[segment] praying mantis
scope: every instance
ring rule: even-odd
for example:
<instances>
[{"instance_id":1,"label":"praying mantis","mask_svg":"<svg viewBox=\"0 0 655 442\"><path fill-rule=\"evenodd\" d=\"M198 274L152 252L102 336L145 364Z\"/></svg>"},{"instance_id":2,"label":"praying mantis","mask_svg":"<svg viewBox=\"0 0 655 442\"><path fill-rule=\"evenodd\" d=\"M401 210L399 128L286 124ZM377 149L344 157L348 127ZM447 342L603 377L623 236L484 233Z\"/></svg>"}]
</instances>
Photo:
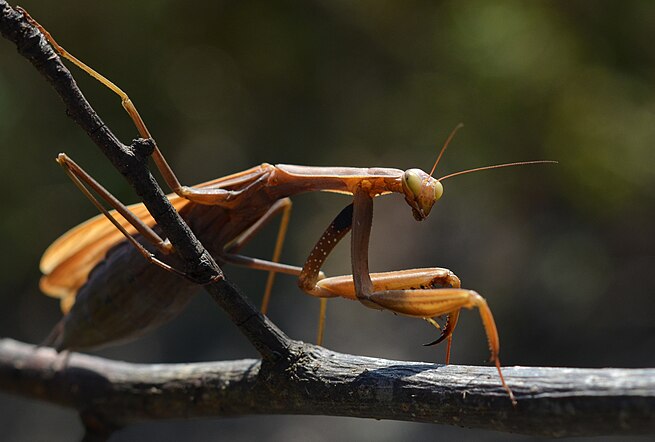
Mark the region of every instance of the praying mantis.
<instances>
[{"instance_id":1,"label":"praying mantis","mask_svg":"<svg viewBox=\"0 0 655 442\"><path fill-rule=\"evenodd\" d=\"M372 222L373 198L397 192L403 196L416 220L423 221L443 194L443 181L458 175L496 168L552 162L534 161L502 164L471 169L436 178L432 175L459 125L449 136L429 174L419 169L402 170L389 168L320 167L263 164L241 172L190 187L182 186L155 143L153 160L173 194L169 195L169 201L211 254L219 261L269 272L262 311L267 305L275 275L279 272L297 276L300 288L310 295L321 298L320 343L324 323L325 299L340 297L358 301L366 307L423 319L439 327L433 318L444 315L448 317L439 337L431 345L447 340L447 363L453 334L461 309L479 309L491 353L502 384L513 402L515 397L504 379L499 358L499 337L492 313L485 299L475 291L462 288L459 278L448 269L433 267L370 274L368 263L368 248ZM48 295L59 298L64 315L45 342L59 350L92 348L138 337L173 318L183 310L195 291L196 285L185 278L170 242L164 238L143 203L125 206L65 154L60 154L57 159L71 179L102 213L67 232L47 249L41 261L42 278L39 286ZM335 192L352 196L352 201L332 221L314 247L302 268L280 263L280 255L289 220L292 195L316 191ZM60 46L44 28L23 11L57 52L119 95L122 103L142 138L154 140L130 98L109 80L73 56ZM273 258L269 261L244 256L238 252L268 223L280 213L282 217ZM349 231L351 235L352 275L324 277L321 268L331 251ZM114 209L106 210L89 188Z\"/></svg>"}]
</instances>

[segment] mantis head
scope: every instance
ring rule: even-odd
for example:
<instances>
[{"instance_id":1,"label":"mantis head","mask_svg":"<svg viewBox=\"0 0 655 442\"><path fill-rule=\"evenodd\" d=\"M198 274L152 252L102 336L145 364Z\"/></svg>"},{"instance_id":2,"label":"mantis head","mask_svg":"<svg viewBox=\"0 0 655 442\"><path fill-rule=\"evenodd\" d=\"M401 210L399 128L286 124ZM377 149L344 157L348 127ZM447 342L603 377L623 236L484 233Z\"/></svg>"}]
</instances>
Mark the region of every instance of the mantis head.
<instances>
[{"instance_id":1,"label":"mantis head","mask_svg":"<svg viewBox=\"0 0 655 442\"><path fill-rule=\"evenodd\" d=\"M440 199L443 193L443 187L440 181L420 169L409 169L402 174L402 186L406 202L410 205L414 217L417 221L421 221L426 218L429 214L433 205Z\"/></svg>"},{"instance_id":2,"label":"mantis head","mask_svg":"<svg viewBox=\"0 0 655 442\"><path fill-rule=\"evenodd\" d=\"M411 206L414 218L418 221L424 220L429 214L434 204L440 199L443 194L443 186L440 181L432 176L442 156L455 134L464 125L460 122L452 131L443 146L429 174L420 169L410 169L404 172L402 176L402 187L406 202Z\"/></svg>"},{"instance_id":3,"label":"mantis head","mask_svg":"<svg viewBox=\"0 0 655 442\"><path fill-rule=\"evenodd\" d=\"M443 188L442 181L455 176L480 171L499 168L532 164L557 163L556 161L543 160L507 163L470 169L457 172L446 175L437 179L432 176L442 156L455 134L464 125L460 123L452 131L444 144L432 169L429 175L421 169L410 169L404 172L402 176L402 187L406 202L411 206L414 218L418 221L424 220L429 214L433 206L443 196Z\"/></svg>"}]
</instances>

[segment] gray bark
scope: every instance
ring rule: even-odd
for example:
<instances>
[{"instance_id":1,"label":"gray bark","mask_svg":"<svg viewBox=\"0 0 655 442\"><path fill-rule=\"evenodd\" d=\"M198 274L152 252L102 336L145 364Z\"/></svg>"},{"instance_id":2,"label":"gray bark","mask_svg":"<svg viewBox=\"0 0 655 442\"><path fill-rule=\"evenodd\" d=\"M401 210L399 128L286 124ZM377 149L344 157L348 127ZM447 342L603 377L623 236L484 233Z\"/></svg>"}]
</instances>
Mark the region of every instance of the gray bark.
<instances>
[{"instance_id":1,"label":"gray bark","mask_svg":"<svg viewBox=\"0 0 655 442\"><path fill-rule=\"evenodd\" d=\"M501 386L495 368L384 360L338 353L316 346L294 342L290 348L293 359L272 364L253 359L195 364L132 364L72 353L68 359L50 350L6 339L0 342L0 390L83 410L85 422L98 422L116 428L138 421L261 414L310 414L426 422L547 436L575 436L645 434L655 432L655 369L590 369L535 367L505 367L504 372L508 383L517 397L518 405L514 408Z\"/></svg>"}]
</instances>

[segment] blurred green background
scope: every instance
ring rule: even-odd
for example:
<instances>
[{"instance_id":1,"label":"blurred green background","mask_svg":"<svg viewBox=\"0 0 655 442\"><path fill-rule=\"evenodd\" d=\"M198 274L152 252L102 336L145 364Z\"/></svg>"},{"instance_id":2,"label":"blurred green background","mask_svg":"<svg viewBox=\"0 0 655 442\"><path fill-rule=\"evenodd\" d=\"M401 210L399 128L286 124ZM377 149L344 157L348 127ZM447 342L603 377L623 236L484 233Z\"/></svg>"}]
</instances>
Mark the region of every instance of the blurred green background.
<instances>
[{"instance_id":1,"label":"blurred green background","mask_svg":"<svg viewBox=\"0 0 655 442\"><path fill-rule=\"evenodd\" d=\"M488 300L499 326L502 364L583 367L651 367L655 365L655 192L655 44L655 3L648 1L305 1L140 1L89 2L28 0L22 3L70 51L128 91L182 181L188 185L239 171L261 162L318 165L417 167L429 170L444 139L457 123L465 122L435 175L496 163L540 159L559 160L559 165L506 169L458 177L445 183L445 195L426 222L416 223L401 196L376 199L370 263L373 271L429 266L447 266ZM60 317L57 302L38 293L38 261L43 250L63 232L96 213L53 160L59 151L67 152L126 203L136 197L85 135L66 116L57 95L8 41L0 41L0 178L4 194L0 233L1 254L0 335L38 343ZM507 435L440 426L321 417L275 416L134 426L117 435L116 440L205 440L220 437L231 440L396 440L435 437L506 439ZM208 296L201 293L181 317L139 341L97 352L107 357L140 362L182 362L257 356ZM348 300L330 302L325 345L334 350L387 358L443 362L443 348L422 347L436 332L424 322L370 310ZM69 440L82 434L74 412L0 394L0 427L7 440ZM300 265L326 225L349 200L341 195L316 194L297 196L283 261ZM293 278L279 277L269 316L293 338L313 341L318 302L297 290ZM126 143L137 134L115 96L79 71L73 73L100 115ZM464 312L455 335L452 362L462 364L487 364L486 341L477 312ZM257 303L263 289L265 274L228 267L225 272ZM350 273L347 240L326 264L329 275ZM276 229L270 228L247 251L253 256L270 257Z\"/></svg>"}]
</instances>

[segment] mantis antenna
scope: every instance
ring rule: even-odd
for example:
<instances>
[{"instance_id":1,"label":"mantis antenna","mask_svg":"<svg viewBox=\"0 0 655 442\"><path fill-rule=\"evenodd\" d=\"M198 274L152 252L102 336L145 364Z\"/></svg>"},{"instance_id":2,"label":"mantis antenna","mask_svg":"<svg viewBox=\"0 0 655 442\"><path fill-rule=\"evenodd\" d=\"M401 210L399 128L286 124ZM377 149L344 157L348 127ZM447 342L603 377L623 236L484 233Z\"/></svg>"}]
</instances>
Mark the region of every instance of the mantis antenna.
<instances>
[{"instance_id":1,"label":"mantis antenna","mask_svg":"<svg viewBox=\"0 0 655 442\"><path fill-rule=\"evenodd\" d=\"M451 132L444 144L433 166L429 175L432 176L438 164L449 144L458 130L464 126L463 123L459 123Z\"/></svg>"},{"instance_id":2,"label":"mantis antenna","mask_svg":"<svg viewBox=\"0 0 655 442\"><path fill-rule=\"evenodd\" d=\"M530 161L507 163L501 164L481 167L475 168L470 169L449 174L442 177L438 178L438 181L442 181L449 178L460 175L481 171L500 168L518 166L538 164L557 164L559 161L547 160L537 160L535 161Z\"/></svg>"},{"instance_id":3,"label":"mantis antenna","mask_svg":"<svg viewBox=\"0 0 655 442\"><path fill-rule=\"evenodd\" d=\"M440 181L459 175L492 169L517 166L539 164L558 163L557 161L547 160L537 160L535 161L528 161L507 163L482 167L474 168L449 174L437 179ZM463 123L459 123L451 132L445 142L433 166L429 175L432 176L445 151L454 137L458 130L464 126Z\"/></svg>"}]
</instances>

